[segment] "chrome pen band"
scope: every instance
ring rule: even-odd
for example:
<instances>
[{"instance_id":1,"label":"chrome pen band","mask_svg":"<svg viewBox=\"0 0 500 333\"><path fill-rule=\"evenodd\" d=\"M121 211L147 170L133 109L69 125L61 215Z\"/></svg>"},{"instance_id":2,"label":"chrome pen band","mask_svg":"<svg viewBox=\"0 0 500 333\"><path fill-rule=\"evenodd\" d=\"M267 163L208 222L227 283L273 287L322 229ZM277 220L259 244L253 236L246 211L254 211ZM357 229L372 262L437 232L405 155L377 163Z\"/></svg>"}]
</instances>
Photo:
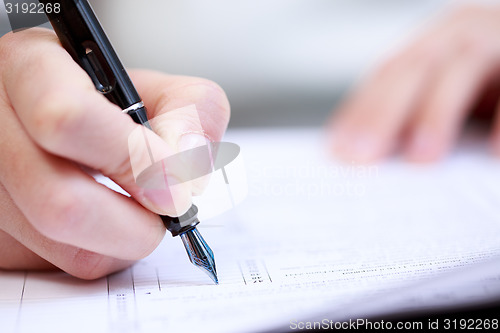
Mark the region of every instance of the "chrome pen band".
<instances>
[{"instance_id":1,"label":"chrome pen band","mask_svg":"<svg viewBox=\"0 0 500 333\"><path fill-rule=\"evenodd\" d=\"M139 102L134 104L123 110L122 109L122 113L128 113L132 111L135 111L144 107L144 105L143 101L141 101Z\"/></svg>"}]
</instances>

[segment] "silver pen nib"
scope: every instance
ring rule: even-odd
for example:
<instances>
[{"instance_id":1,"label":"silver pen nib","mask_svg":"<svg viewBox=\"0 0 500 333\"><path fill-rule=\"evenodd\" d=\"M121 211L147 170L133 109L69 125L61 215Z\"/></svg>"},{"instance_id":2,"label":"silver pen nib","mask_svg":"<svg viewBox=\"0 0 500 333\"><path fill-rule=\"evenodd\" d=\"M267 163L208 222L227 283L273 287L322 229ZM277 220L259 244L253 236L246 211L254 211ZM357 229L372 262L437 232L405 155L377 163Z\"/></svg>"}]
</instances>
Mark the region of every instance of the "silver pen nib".
<instances>
[{"instance_id":1,"label":"silver pen nib","mask_svg":"<svg viewBox=\"0 0 500 333\"><path fill-rule=\"evenodd\" d=\"M195 227L193 229L184 233L180 234L181 238L183 242L187 253L189 257L191 262L196 266L205 271L214 282L218 285L218 280L215 263L214 256L212 251L199 232Z\"/></svg>"}]
</instances>

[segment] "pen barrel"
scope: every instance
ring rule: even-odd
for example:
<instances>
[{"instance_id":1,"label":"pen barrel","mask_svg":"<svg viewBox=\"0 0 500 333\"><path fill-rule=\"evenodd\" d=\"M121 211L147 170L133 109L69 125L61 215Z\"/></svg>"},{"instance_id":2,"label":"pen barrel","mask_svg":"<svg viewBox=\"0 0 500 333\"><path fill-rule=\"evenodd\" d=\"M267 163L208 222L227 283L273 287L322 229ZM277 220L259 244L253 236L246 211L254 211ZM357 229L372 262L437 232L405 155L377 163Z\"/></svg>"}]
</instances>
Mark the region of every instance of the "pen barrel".
<instances>
[{"instance_id":1,"label":"pen barrel","mask_svg":"<svg viewBox=\"0 0 500 333\"><path fill-rule=\"evenodd\" d=\"M139 95L101 26L89 3L85 0L59 0L55 1L39 0L41 4L60 4L61 11L57 12L46 13L62 45L72 57L89 75L97 89L113 103L124 109L140 101Z\"/></svg>"}]
</instances>

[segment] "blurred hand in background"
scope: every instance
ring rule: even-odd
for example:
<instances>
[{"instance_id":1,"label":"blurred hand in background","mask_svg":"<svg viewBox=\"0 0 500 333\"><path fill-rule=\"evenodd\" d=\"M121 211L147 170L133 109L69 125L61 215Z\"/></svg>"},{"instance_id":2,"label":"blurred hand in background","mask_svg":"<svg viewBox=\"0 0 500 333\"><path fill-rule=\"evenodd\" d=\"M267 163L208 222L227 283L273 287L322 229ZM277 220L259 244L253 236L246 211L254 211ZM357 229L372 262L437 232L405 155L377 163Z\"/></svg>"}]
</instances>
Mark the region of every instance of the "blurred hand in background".
<instances>
[{"instance_id":1,"label":"blurred hand in background","mask_svg":"<svg viewBox=\"0 0 500 333\"><path fill-rule=\"evenodd\" d=\"M467 5L455 9L444 16L406 47L392 57L381 66L350 95L338 109L328 127L332 134L331 147L336 154L344 159L366 162L377 160L399 149L410 160L419 162L436 161L449 151L467 117L482 100L481 111L487 111L492 122L491 142L495 152L500 155L500 109L497 105L500 94L499 84L500 74L500 6Z\"/></svg>"}]
</instances>

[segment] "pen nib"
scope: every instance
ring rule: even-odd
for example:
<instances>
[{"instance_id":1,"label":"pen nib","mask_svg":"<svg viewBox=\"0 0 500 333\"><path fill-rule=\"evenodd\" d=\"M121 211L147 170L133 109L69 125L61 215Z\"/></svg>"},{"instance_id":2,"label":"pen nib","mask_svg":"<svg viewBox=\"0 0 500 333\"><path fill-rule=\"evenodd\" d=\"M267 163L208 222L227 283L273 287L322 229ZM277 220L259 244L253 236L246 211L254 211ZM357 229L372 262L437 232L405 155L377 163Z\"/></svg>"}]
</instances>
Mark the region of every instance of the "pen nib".
<instances>
[{"instance_id":1,"label":"pen nib","mask_svg":"<svg viewBox=\"0 0 500 333\"><path fill-rule=\"evenodd\" d=\"M195 228L180 235L183 242L186 250L191 262L196 266L204 270L215 283L218 284L217 272L216 271L214 256L212 251L199 232L196 228Z\"/></svg>"}]
</instances>

